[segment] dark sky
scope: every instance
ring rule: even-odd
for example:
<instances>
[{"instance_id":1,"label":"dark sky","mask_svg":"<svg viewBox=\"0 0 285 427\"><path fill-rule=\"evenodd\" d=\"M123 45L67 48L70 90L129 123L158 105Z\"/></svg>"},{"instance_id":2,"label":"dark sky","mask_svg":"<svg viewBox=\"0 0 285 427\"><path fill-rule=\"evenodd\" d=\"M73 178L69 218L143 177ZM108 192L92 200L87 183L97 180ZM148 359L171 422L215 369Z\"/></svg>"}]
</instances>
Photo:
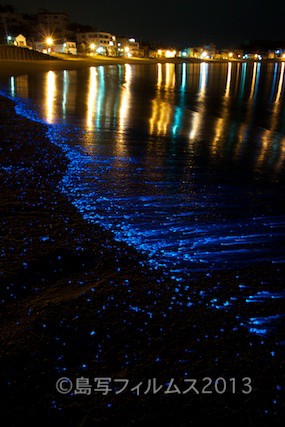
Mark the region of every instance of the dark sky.
<instances>
[{"instance_id":1,"label":"dark sky","mask_svg":"<svg viewBox=\"0 0 285 427\"><path fill-rule=\"evenodd\" d=\"M188 46L203 43L213 42L220 46L231 47L245 40L252 39L285 40L285 0L145 0L64 0L60 1L56 0L10 0L4 3L11 3L20 12L36 12L40 7L55 11L63 10L68 12L71 22L75 21L85 24L91 24L99 29L112 32L118 35L123 34L151 41L163 42Z\"/></svg>"}]
</instances>

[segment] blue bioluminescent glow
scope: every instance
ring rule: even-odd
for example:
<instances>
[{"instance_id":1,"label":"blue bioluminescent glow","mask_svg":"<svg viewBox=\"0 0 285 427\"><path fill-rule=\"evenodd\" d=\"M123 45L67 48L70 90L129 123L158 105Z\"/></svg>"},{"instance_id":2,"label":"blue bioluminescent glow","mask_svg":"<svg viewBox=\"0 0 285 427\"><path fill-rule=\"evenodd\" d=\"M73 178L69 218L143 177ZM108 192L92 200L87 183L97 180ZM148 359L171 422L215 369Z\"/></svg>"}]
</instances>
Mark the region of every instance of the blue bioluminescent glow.
<instances>
[{"instance_id":1,"label":"blue bioluminescent glow","mask_svg":"<svg viewBox=\"0 0 285 427\"><path fill-rule=\"evenodd\" d=\"M263 336L267 334L274 326L277 322L284 318L285 314L280 314L282 315L275 315L264 317L262 317L250 318L248 322L250 332Z\"/></svg>"},{"instance_id":2,"label":"blue bioluminescent glow","mask_svg":"<svg viewBox=\"0 0 285 427\"><path fill-rule=\"evenodd\" d=\"M98 224L113 232L115 240L125 242L147 255L151 268L161 268L187 292L185 285L195 273L204 278L221 271L236 271L239 278L239 269L254 268L258 276L258 268L267 264L277 269L285 260L282 244L285 237L285 215L281 208L282 186L278 187L280 174L284 166L285 140L280 123L282 101L284 97L284 65L275 65L266 99L262 101L263 65L259 63L238 65L233 63L219 65L223 70L214 86L215 64L203 63L199 64L158 64L149 68L142 85L141 70L129 64L103 67L92 67L86 72L52 71L42 75L42 80L34 87L35 99L25 97L28 85L37 84L24 78L20 81L10 79L3 93L15 100L17 113L35 121L47 124L48 138L63 150L70 163L60 183L60 188L87 221ZM263 290L247 293L247 287L240 288L243 300L247 306L261 304L266 299L285 298L279 290L270 289L270 285L263 285ZM208 305L214 309L230 310L235 302L230 297L222 300L211 294ZM267 322L255 323L259 320L253 316L248 325L253 333L261 324L263 333L268 329ZM147 308L134 305L128 308L135 313L153 314ZM258 101L268 122L263 127L256 108ZM262 179L266 182L272 178L272 186L260 185ZM192 302L186 299L183 304L191 308ZM208 295L200 294L202 303ZM47 241L49 236L43 235L41 241Z\"/></svg>"}]
</instances>

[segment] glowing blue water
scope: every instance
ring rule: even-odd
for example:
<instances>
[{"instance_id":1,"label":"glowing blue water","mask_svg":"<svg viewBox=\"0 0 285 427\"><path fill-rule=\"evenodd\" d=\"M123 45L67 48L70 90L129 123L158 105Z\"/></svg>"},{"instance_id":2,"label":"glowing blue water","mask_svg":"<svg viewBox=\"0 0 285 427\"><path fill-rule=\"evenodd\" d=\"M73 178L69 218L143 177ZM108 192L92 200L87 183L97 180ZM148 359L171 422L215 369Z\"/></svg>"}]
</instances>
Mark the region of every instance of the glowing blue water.
<instances>
[{"instance_id":1,"label":"glowing blue water","mask_svg":"<svg viewBox=\"0 0 285 427\"><path fill-rule=\"evenodd\" d=\"M281 204L284 187L282 179L285 141L283 105L284 81L284 66L263 70L260 64L249 66L245 64L226 65L221 69L198 63L192 70L186 63L177 67L166 65L141 69L129 66L98 67L85 72L59 72L45 75L37 81L28 79L26 84L33 95L24 99L20 95L23 82L12 78L4 92L17 101L16 109L19 114L46 124L50 140L62 148L70 162L66 173L60 185L63 191L86 219L112 231L117 240L126 242L148 255L149 261L154 267L163 266L170 275L179 281L191 278L193 272L209 274L215 271L237 270L253 265L258 276L258 266L269 264L278 266L284 263L285 216ZM220 305L213 303L216 308L226 309L232 304L226 301ZM255 327L258 318L252 318L252 332L265 331ZM253 303L253 296L246 300Z\"/></svg>"},{"instance_id":2,"label":"glowing blue water","mask_svg":"<svg viewBox=\"0 0 285 427\"><path fill-rule=\"evenodd\" d=\"M18 98L17 112L34 120L50 121L49 112L43 113L45 103L61 104L55 97L62 99L60 112L54 113L53 124L48 126L48 136L64 150L70 161L68 170L61 184L63 190L88 221L96 222L113 231L116 239L123 240L148 254L152 262L164 266L178 277L180 272L238 267L243 264L260 263L267 261L274 263L284 262L284 256L278 244L285 236L285 218L282 212L277 211L270 215L264 203L272 203L268 193L260 194L260 188L249 189L250 183L240 185L229 169L229 177L219 176L221 168L213 164L213 173L209 168L207 156L202 157L198 147L185 150L182 144L190 144L187 140L181 141L173 135L184 136L186 127L182 122L188 120L193 129L196 120L206 123L210 127L214 119L210 106L205 114L208 71L206 63L201 65L198 76L197 105L205 104L199 113L188 110L185 87L189 77L184 63L181 70L165 69L165 87L153 100L160 109L167 109L172 118L161 115L154 109L157 121L157 146L148 159L147 147L150 143L150 135L145 134L135 112L123 124L123 129L116 133L119 123L110 123L113 117L120 114L119 102L130 102L135 111L141 99L141 93L130 101L130 85L135 86L136 81L128 82L127 70L120 68L116 73L111 66L108 73L103 67L90 71L96 81L92 90L92 81L84 88L90 104L86 115L93 113L90 129L86 130L75 116L66 112L71 77L66 72L56 77L62 79L58 86L62 85L60 95L52 93L51 99L44 100L37 94L35 101L38 106L29 101ZM237 115L235 112L231 121L225 121L226 135L219 134L221 146L227 140L227 152L240 136L240 132L232 133L237 124ZM257 86L247 107L253 109L259 87L260 65L258 63L253 81L248 82ZM278 152L284 142L280 136L272 132L270 144L274 156L274 137ZM167 86L168 75L178 80L178 71L182 73L180 85ZM124 147L119 155L114 154L114 141L120 137ZM245 64L243 64L239 95L244 92ZM55 90L55 80L51 82L49 73L46 91ZM15 99L16 81L12 78L10 84L11 95ZM242 144L246 150L250 140L244 133ZM223 112L225 116L232 112L234 106L228 106ZM168 127L163 135L159 135L159 125ZM277 76L275 66L272 87L274 92ZM108 97L113 96L111 109L107 110ZM215 135L204 134L200 129L199 139ZM248 119L246 112L239 119L241 123ZM90 142L86 145L86 133L93 146L90 151ZM247 129L249 133L253 120L251 116ZM224 163L228 160L231 166L232 157L222 159ZM230 68L224 85L228 86ZM228 102L224 93L221 104ZM85 75L87 84L92 75ZM99 131L103 136L97 143ZM201 156L204 164L198 165ZM259 128L255 138L260 138ZM185 156L188 161L183 161L180 156ZM55 108L52 104L46 108ZM244 173L240 167L238 173Z\"/></svg>"}]
</instances>

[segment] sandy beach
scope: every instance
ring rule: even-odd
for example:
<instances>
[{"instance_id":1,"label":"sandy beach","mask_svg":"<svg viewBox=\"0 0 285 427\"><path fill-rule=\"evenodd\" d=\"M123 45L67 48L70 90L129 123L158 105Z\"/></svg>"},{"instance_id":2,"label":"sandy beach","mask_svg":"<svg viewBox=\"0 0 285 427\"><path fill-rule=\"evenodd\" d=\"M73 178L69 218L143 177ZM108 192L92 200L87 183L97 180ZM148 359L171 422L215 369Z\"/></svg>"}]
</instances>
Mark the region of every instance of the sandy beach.
<instances>
[{"instance_id":1,"label":"sandy beach","mask_svg":"<svg viewBox=\"0 0 285 427\"><path fill-rule=\"evenodd\" d=\"M0 69L0 75L6 76L11 75L19 75L34 71L42 72L52 70L76 70L92 66L109 65L124 64L126 63L134 65L148 64L167 63L181 64L182 63L200 63L204 60L185 58L130 58L122 58L98 56L90 57L74 57L63 55L56 55L54 61L44 60L46 61L37 60L33 61L29 60L24 61L20 60L1 60ZM228 60L208 60L209 63L228 63ZM240 60L232 60L232 62L245 62ZM251 59L246 62L253 62Z\"/></svg>"},{"instance_id":2,"label":"sandy beach","mask_svg":"<svg viewBox=\"0 0 285 427\"><path fill-rule=\"evenodd\" d=\"M192 303L188 308L175 290L175 283L165 277L162 270L149 268L145 257L129 246L115 242L111 234L97 226L86 223L57 187L68 164L60 149L52 145L47 138L45 126L32 122L16 115L13 102L1 97L0 123L1 135L1 215L2 223L1 252L0 325L0 379L2 416L10 420L9 426L19 426L26 420L30 425L84 427L97 425L122 427L164 424L181 426L202 425L221 426L236 422L240 425L256 425L264 421L264 409L269 411L266 421L268 425L281 425L285 406L279 398L280 390L275 389L284 371L284 358L276 344L253 335L236 321L235 312L212 311L206 298L201 305L200 291L216 282L216 277L209 278L208 282L197 280L189 290ZM182 382L186 372L189 378L219 377L235 378L253 377L254 393L246 395L240 392L235 394L187 395L178 394L160 395L126 393L105 395L99 392L89 396L61 395L54 386L60 377L76 378L85 377L106 377L116 379L129 379L133 386L150 378L157 378L160 383L167 383L172 378ZM1 75L27 73L32 70L71 69L100 64L95 61L60 61L35 63L1 62ZM221 279L228 282L227 293L233 295L239 292L232 273L227 271Z\"/></svg>"},{"instance_id":3,"label":"sandy beach","mask_svg":"<svg viewBox=\"0 0 285 427\"><path fill-rule=\"evenodd\" d=\"M126 60L122 59L110 58L102 59L98 58L93 59L83 59L73 58L75 59L64 60L56 59L53 61L46 60L44 61L31 61L5 60L1 61L0 70L0 75L17 75L27 73L35 70L41 72L52 70L74 70L88 67L92 66L122 64L127 63L137 64L148 63L155 63L154 61L146 59L139 60Z\"/></svg>"}]
</instances>

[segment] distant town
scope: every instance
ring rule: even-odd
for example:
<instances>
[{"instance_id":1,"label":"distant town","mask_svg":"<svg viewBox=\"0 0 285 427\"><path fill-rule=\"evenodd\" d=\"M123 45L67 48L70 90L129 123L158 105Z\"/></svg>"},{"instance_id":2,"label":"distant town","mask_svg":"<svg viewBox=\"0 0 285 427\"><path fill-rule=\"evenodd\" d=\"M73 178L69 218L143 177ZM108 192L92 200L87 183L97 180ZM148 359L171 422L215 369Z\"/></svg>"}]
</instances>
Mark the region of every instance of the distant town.
<instances>
[{"instance_id":1,"label":"distant town","mask_svg":"<svg viewBox=\"0 0 285 427\"><path fill-rule=\"evenodd\" d=\"M41 8L37 14L26 14L18 12L10 5L0 6L0 44L20 47L37 51L48 54L65 54L79 56L95 56L100 55L112 57L137 58L188 58L204 60L251 60L274 59L285 60L285 41L262 41L258 40L246 41L239 46L218 48L214 43L198 46L192 46L186 42L184 47L178 46L167 46L153 42L148 42L136 39L136 34L116 35L111 32L105 31L75 22L71 23L67 12L52 12Z\"/></svg>"}]
</instances>

